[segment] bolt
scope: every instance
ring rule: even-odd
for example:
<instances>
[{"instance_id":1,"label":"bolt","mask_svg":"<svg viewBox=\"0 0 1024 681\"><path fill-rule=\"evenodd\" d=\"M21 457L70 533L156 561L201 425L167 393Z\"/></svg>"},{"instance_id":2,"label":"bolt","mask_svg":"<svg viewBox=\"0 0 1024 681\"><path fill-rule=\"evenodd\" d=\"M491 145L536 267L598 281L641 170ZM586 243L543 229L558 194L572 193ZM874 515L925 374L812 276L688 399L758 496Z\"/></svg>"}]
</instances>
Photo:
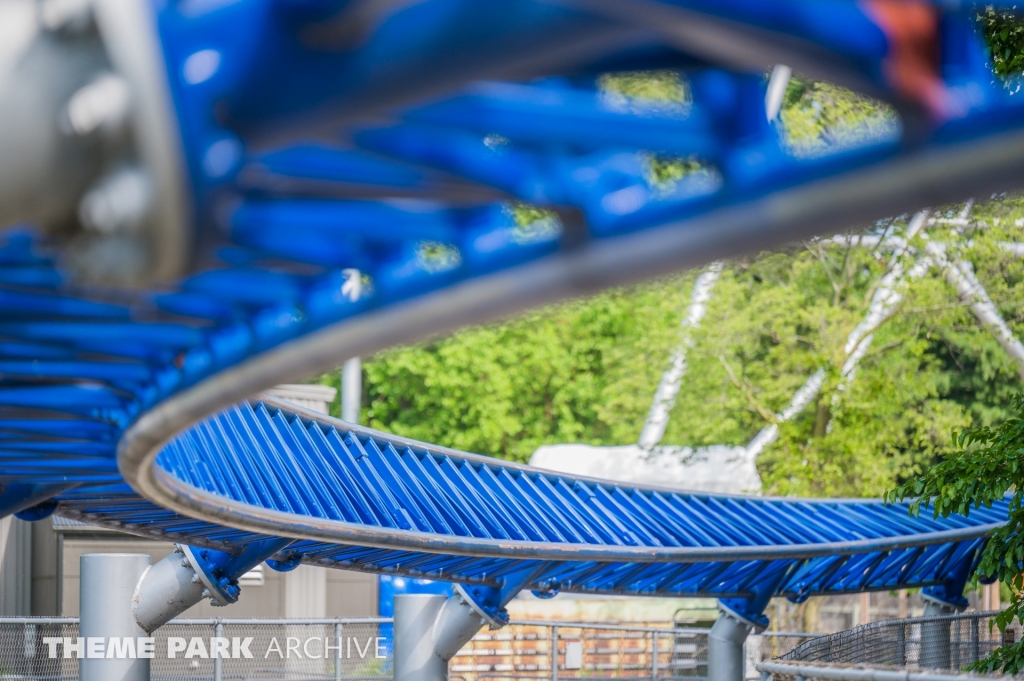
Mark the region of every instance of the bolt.
<instances>
[{"instance_id":1,"label":"bolt","mask_svg":"<svg viewBox=\"0 0 1024 681\"><path fill-rule=\"evenodd\" d=\"M82 136L90 134L100 128L114 129L124 122L130 105L130 90L126 80L112 73L104 73L75 92L68 101L64 114L60 123L64 133Z\"/></svg>"},{"instance_id":2,"label":"bolt","mask_svg":"<svg viewBox=\"0 0 1024 681\"><path fill-rule=\"evenodd\" d=\"M201 583L201 579L200 578L197 574L193 574L193 575L190 580L192 584L197 584Z\"/></svg>"},{"instance_id":3,"label":"bolt","mask_svg":"<svg viewBox=\"0 0 1024 681\"><path fill-rule=\"evenodd\" d=\"M187 558L183 558L180 563L181 567L182 567L188 568L192 566Z\"/></svg>"},{"instance_id":4,"label":"bolt","mask_svg":"<svg viewBox=\"0 0 1024 681\"><path fill-rule=\"evenodd\" d=\"M126 168L107 175L96 182L80 201L78 211L79 218L86 227L104 234L111 234L126 228L131 229L139 225L149 210L153 192L150 180L143 170L136 168Z\"/></svg>"},{"instance_id":5,"label":"bolt","mask_svg":"<svg viewBox=\"0 0 1024 681\"><path fill-rule=\"evenodd\" d=\"M203 589L201 593L201 598L206 598L211 596L211 592L207 589Z\"/></svg>"}]
</instances>

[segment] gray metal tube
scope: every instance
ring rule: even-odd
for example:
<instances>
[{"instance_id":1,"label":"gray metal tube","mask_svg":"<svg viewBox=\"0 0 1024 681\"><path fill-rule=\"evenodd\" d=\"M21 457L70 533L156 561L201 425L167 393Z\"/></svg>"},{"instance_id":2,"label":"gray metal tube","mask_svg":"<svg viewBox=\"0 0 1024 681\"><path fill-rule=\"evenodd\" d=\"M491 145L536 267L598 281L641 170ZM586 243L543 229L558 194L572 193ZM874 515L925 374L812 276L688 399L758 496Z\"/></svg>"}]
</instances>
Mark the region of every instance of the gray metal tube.
<instances>
[{"instance_id":1,"label":"gray metal tube","mask_svg":"<svg viewBox=\"0 0 1024 681\"><path fill-rule=\"evenodd\" d=\"M395 595L394 612L394 681L446 681L448 677L448 662L480 629L486 622L479 612L458 594L449 598L439 595Z\"/></svg>"},{"instance_id":2,"label":"gray metal tube","mask_svg":"<svg viewBox=\"0 0 1024 681\"><path fill-rule=\"evenodd\" d=\"M951 669L951 658L950 651L951 643L950 632L951 620L937 620L921 622L921 643L919 664L922 668L939 669ZM924 617L935 617L950 616L956 614L959 609L954 606L924 595L925 606L924 611Z\"/></svg>"},{"instance_id":3,"label":"gray metal tube","mask_svg":"<svg viewBox=\"0 0 1024 681\"><path fill-rule=\"evenodd\" d=\"M63 110L76 91L107 66L102 45L97 39L83 36L75 38L44 30L33 21L23 26L24 49L4 52L0 73L0 160L0 228L21 222L32 222L49 230L73 220L78 200L100 169L102 140L96 137L62 134L59 128ZM0 10L0 22L14 22L9 12L21 3L7 2Z\"/></svg>"},{"instance_id":4,"label":"gray metal tube","mask_svg":"<svg viewBox=\"0 0 1024 681\"><path fill-rule=\"evenodd\" d=\"M223 681L223 659L219 653L214 659L214 681ZM218 622L214 628L214 636L221 640L224 636L224 625L222 622Z\"/></svg>"},{"instance_id":5,"label":"gray metal tube","mask_svg":"<svg viewBox=\"0 0 1024 681\"><path fill-rule=\"evenodd\" d=\"M432 636L434 653L444 661L447 677L447 663L488 621L465 599L458 593L447 599L437 616L434 626Z\"/></svg>"},{"instance_id":6,"label":"gray metal tube","mask_svg":"<svg viewBox=\"0 0 1024 681\"><path fill-rule=\"evenodd\" d=\"M657 679L659 675L659 636L658 632L652 632L652 651L651 664L652 674L651 672L652 679Z\"/></svg>"},{"instance_id":7,"label":"gray metal tube","mask_svg":"<svg viewBox=\"0 0 1024 681\"><path fill-rule=\"evenodd\" d=\"M343 664L342 649L341 649L343 637L343 626L340 622L335 624L334 630L335 642L338 647L335 652L335 681L342 681L343 675Z\"/></svg>"},{"instance_id":8,"label":"gray metal tube","mask_svg":"<svg viewBox=\"0 0 1024 681\"><path fill-rule=\"evenodd\" d=\"M551 658L550 664L551 670L551 677L552 681L558 681L559 671L559 626L554 624L551 628L551 648L550 652Z\"/></svg>"},{"instance_id":9,"label":"gray metal tube","mask_svg":"<svg viewBox=\"0 0 1024 681\"><path fill-rule=\"evenodd\" d=\"M149 567L136 586L131 609L136 622L144 631L151 632L200 601L203 597L205 587L183 553L177 550L159 562Z\"/></svg>"},{"instance_id":10,"label":"gray metal tube","mask_svg":"<svg viewBox=\"0 0 1024 681\"><path fill-rule=\"evenodd\" d=\"M137 624L132 611L132 602L138 582L149 566L150 556L142 554L86 554L81 557L80 606L80 635L84 640L84 656L80 661L80 681L150 681L150 660L140 657L140 640L149 635Z\"/></svg>"},{"instance_id":11,"label":"gray metal tube","mask_svg":"<svg viewBox=\"0 0 1024 681\"><path fill-rule=\"evenodd\" d=\"M447 679L447 662L434 654L433 635L434 623L448 599L442 595L407 595L394 596L394 681L443 681Z\"/></svg>"},{"instance_id":12,"label":"gray metal tube","mask_svg":"<svg viewBox=\"0 0 1024 681\"><path fill-rule=\"evenodd\" d=\"M721 611L708 636L708 660L710 681L743 681L745 672L744 643L751 630L750 625L725 612Z\"/></svg>"}]
</instances>

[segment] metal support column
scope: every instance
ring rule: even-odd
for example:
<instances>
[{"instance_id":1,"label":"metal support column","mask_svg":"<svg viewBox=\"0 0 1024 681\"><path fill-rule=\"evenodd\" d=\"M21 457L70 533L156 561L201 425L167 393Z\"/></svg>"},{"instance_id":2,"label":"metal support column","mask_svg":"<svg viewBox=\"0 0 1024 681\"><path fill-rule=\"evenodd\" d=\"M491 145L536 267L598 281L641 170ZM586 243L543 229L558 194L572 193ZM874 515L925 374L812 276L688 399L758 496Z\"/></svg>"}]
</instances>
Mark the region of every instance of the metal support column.
<instances>
[{"instance_id":1,"label":"metal support column","mask_svg":"<svg viewBox=\"0 0 1024 681\"><path fill-rule=\"evenodd\" d=\"M922 621L921 628L921 644L919 665L923 668L930 669L950 669L952 664L950 627L952 623L948 620ZM922 597L925 602L924 617L939 617L955 615L961 608L930 597L922 592Z\"/></svg>"},{"instance_id":2,"label":"metal support column","mask_svg":"<svg viewBox=\"0 0 1024 681\"><path fill-rule=\"evenodd\" d=\"M472 600L458 591L451 598L440 595L396 595L394 602L394 681L446 681L448 677L448 662L486 623L496 628L502 624L489 619Z\"/></svg>"},{"instance_id":3,"label":"metal support column","mask_svg":"<svg viewBox=\"0 0 1024 681\"><path fill-rule=\"evenodd\" d=\"M769 620L763 613L775 591L792 569L791 565L775 563L769 566L762 574L761 579L750 587L750 597L720 599L716 605L720 613L708 636L708 673L710 681L744 681L746 660L744 643L751 631L762 632L769 624Z\"/></svg>"},{"instance_id":4,"label":"metal support column","mask_svg":"<svg viewBox=\"0 0 1024 681\"><path fill-rule=\"evenodd\" d=\"M657 679L659 675L659 661L658 657L659 653L659 636L658 632L652 632L652 657L651 659L652 679Z\"/></svg>"},{"instance_id":5,"label":"metal support column","mask_svg":"<svg viewBox=\"0 0 1024 681\"><path fill-rule=\"evenodd\" d=\"M504 607L546 565L541 562L505 576L498 586L468 585L456 584L451 598L438 595L397 595L394 600L394 681L446 681L448 673L448 661L486 624L492 629L501 629L508 621L508 614Z\"/></svg>"},{"instance_id":6,"label":"metal support column","mask_svg":"<svg viewBox=\"0 0 1024 681\"><path fill-rule=\"evenodd\" d=\"M150 564L150 556L142 554L85 554L80 559L80 635L84 640L84 656L80 661L80 681L150 681L150 660L140 657L140 642L149 635L137 623L132 609L133 597L138 583Z\"/></svg>"},{"instance_id":7,"label":"metal support column","mask_svg":"<svg viewBox=\"0 0 1024 681\"><path fill-rule=\"evenodd\" d=\"M214 661L214 681L223 681L223 658L219 651L215 654ZM219 639L224 639L224 624L221 622L217 622L215 626L215 637Z\"/></svg>"},{"instance_id":8,"label":"metal support column","mask_svg":"<svg viewBox=\"0 0 1024 681\"><path fill-rule=\"evenodd\" d=\"M971 619L970 630L970 644L971 656L969 662L974 663L980 659L980 648L979 625L979 618L976 617Z\"/></svg>"},{"instance_id":9,"label":"metal support column","mask_svg":"<svg viewBox=\"0 0 1024 681\"><path fill-rule=\"evenodd\" d=\"M341 681L343 677L343 661L342 652L343 630L343 626L340 622L335 624L334 637L335 635L335 641L338 647L335 656L335 681Z\"/></svg>"},{"instance_id":10,"label":"metal support column","mask_svg":"<svg viewBox=\"0 0 1024 681\"><path fill-rule=\"evenodd\" d=\"M745 673L744 643L753 627L752 623L719 605L720 614L708 636L708 660L710 681L743 681Z\"/></svg>"},{"instance_id":11,"label":"metal support column","mask_svg":"<svg viewBox=\"0 0 1024 681\"><path fill-rule=\"evenodd\" d=\"M447 600L444 595L395 595L394 603L394 681L446 681L448 672L446 661L434 653L434 625Z\"/></svg>"},{"instance_id":12,"label":"metal support column","mask_svg":"<svg viewBox=\"0 0 1024 681\"><path fill-rule=\"evenodd\" d=\"M559 627L555 624L551 629L551 652L550 650L551 660L550 664L551 668L551 681L558 681L559 663Z\"/></svg>"}]
</instances>

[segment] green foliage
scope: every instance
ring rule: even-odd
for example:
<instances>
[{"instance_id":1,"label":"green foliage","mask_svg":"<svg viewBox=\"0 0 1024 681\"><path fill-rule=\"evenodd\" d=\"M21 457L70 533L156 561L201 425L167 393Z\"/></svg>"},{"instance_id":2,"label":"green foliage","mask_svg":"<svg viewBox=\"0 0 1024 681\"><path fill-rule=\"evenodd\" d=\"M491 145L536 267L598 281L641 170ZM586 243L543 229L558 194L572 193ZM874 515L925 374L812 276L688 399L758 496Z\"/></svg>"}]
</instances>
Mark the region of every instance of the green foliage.
<instances>
[{"instance_id":1,"label":"green foliage","mask_svg":"<svg viewBox=\"0 0 1024 681\"><path fill-rule=\"evenodd\" d=\"M708 174L710 169L695 158L664 157L653 155L646 155L648 171L647 181L653 186L665 190L670 190L674 184L685 177L699 173Z\"/></svg>"},{"instance_id":2,"label":"green foliage","mask_svg":"<svg viewBox=\"0 0 1024 681\"><path fill-rule=\"evenodd\" d=\"M997 578L1010 587L1011 597L1008 607L996 617L996 625L1002 630L1015 619L1024 620L1024 599L1020 590L1022 565L1024 558L1024 510L1021 505L1024 490L1024 394L1015 394L1012 399L1014 415L997 426L975 426L953 431L952 444L955 450L923 475L889 492L886 498L894 501L916 496L909 509L915 515L930 507L935 517L945 517L954 513L968 515L972 509L988 506L1010 494L1009 522L993 532L983 554L979 569L981 575ZM1017 674L1024 670L1024 640L998 649L993 654L970 667L974 670L988 672L1000 670L1010 674Z\"/></svg>"},{"instance_id":3,"label":"green foliage","mask_svg":"<svg viewBox=\"0 0 1024 681\"><path fill-rule=\"evenodd\" d=\"M795 77L790 80L780 114L786 144L794 155L808 157L862 144L866 142L891 138L899 134L899 122L894 110L882 103L829 83Z\"/></svg>"},{"instance_id":4,"label":"green foliage","mask_svg":"<svg viewBox=\"0 0 1024 681\"><path fill-rule=\"evenodd\" d=\"M997 10L990 6L979 10L978 19L985 39L989 47L995 74L1003 78L1018 77L1024 74L1024 21L1018 12L1011 10Z\"/></svg>"},{"instance_id":5,"label":"green foliage","mask_svg":"<svg viewBox=\"0 0 1024 681\"><path fill-rule=\"evenodd\" d=\"M1010 414L1011 395L1022 388L1016 367L937 273L905 283L901 308L875 334L871 348L845 390L838 389L847 335L864 317L869 300L891 261L864 248L818 242L778 252L726 264L702 325L695 331L683 388L672 411L664 443L674 445L745 444L787 406L793 394L819 366L828 372L821 398L801 416L782 426L780 440L763 454L758 463L766 491L772 494L878 496L954 451L947 436L952 428L996 423ZM693 273L547 308L498 324L469 329L438 341L385 352L367 361L363 421L377 428L470 451L524 461L538 445L572 441L613 446L636 441L661 374L680 339L678 324L689 302ZM953 243L950 254L969 258L1015 332L1024 332L1024 262L998 247L998 242L1021 238L1015 221L1024 216L1024 201L1005 199L973 209L986 228L959 235L941 227L930 228L929 236ZM903 232L904 220L872 226L871 232ZM337 374L322 379L337 386Z\"/></svg>"},{"instance_id":6,"label":"green foliage","mask_svg":"<svg viewBox=\"0 0 1024 681\"><path fill-rule=\"evenodd\" d=\"M644 71L622 72L604 74L598 78L598 88L607 95L618 95L627 99L642 102L687 104L690 100L689 84L677 71L660 70L658 71Z\"/></svg>"},{"instance_id":7,"label":"green foliage","mask_svg":"<svg viewBox=\"0 0 1024 681\"><path fill-rule=\"evenodd\" d=\"M930 508L936 517L956 513L969 514L972 508L987 506L1011 493L1009 524L993 533L983 555L978 573L1001 580L1010 604L995 620L1000 630L1024 614L1021 592L1021 561L1024 557L1024 538L1019 534L1024 515L1020 505L1024 482L1024 395L1017 392L1019 384L1015 368L990 336L969 341L974 332L968 321L951 319L942 333L950 351L938 355L951 380L946 393L963 404L972 425L954 430L950 448L935 466L886 494L889 501L916 497L910 511L915 514ZM1019 197L1003 197L976 208L971 216L985 228L976 232L971 243L963 243L950 254L973 262L978 275L995 301L1001 301L1000 310L1018 336L1024 326L1024 310L1021 305L1024 282L1024 263L999 247L1001 241L1019 241L1024 204ZM985 672L1001 670L1014 675L1024 670L1024 641L1000 649L971 668ZM959 348L971 347L969 355Z\"/></svg>"},{"instance_id":8,"label":"green foliage","mask_svg":"<svg viewBox=\"0 0 1024 681\"><path fill-rule=\"evenodd\" d=\"M634 441L649 403L651 386L656 384L677 333L680 292L689 286L688 279L671 278L652 285L609 292L587 301L566 303L501 324L469 329L440 341L384 352L365 364L366 391L362 422L416 439L525 462L537 446L548 443L581 441L596 444ZM338 373L322 376L321 383L338 386Z\"/></svg>"},{"instance_id":9,"label":"green foliage","mask_svg":"<svg viewBox=\"0 0 1024 681\"><path fill-rule=\"evenodd\" d=\"M517 202L512 205L510 209L518 226L526 226L541 221L550 220L556 217L553 211L540 207L528 204Z\"/></svg>"},{"instance_id":10,"label":"green foliage","mask_svg":"<svg viewBox=\"0 0 1024 681\"><path fill-rule=\"evenodd\" d=\"M993 418L1003 414L1009 391L1020 387L1015 368L998 348L991 353L990 338L940 277L932 276L909 282L903 287L904 301L896 315L875 332L873 344L845 391L837 389L847 335L863 319L870 297L889 264L865 248L818 244L782 253L765 254L726 268L690 354L690 368L666 433L666 443L695 445L746 443L788 404L793 394L819 366L827 371L821 399L798 418L782 426L780 440L757 462L767 491L776 494L877 496L898 482L916 474L938 456L950 450L946 433L977 418ZM967 374L978 372L990 375L990 383ZM905 227L899 220L885 228L899 232ZM992 260L1002 261L1007 254L993 250ZM991 401L978 405L979 392ZM994 237L979 235L986 243Z\"/></svg>"},{"instance_id":11,"label":"green foliage","mask_svg":"<svg viewBox=\"0 0 1024 681\"><path fill-rule=\"evenodd\" d=\"M868 249L817 242L726 264L702 326L693 334L684 386L673 409L663 444L698 446L716 444L745 445L789 403L794 392L820 367L827 375L818 403L780 428L780 438L757 462L767 492L774 494L876 496L921 473L930 464L954 452L947 436L951 429L995 424L1010 415L1010 394L1022 388L1016 366L937 273L903 284L903 302L895 315L874 332L873 343L852 381L840 387L847 335L863 318L872 295L892 262ZM469 329L439 341L384 352L366 362L363 422L385 430L470 451L524 461L538 445L567 442L613 445L635 442L666 361L681 340L678 329L692 289L693 273L548 308L499 324ZM781 132L794 155L815 155L895 134L899 124L892 109L831 84L793 78L781 113ZM965 232L932 227L930 237L953 243L950 256L968 258L1016 334L1024 333L1024 262L999 247L999 241L1022 240L1017 221L1024 218L1024 201L1003 197L973 211L989 229ZM674 72L606 74L598 83L613 106L686 112L690 99L687 82ZM667 189L689 174L717 172L696 158L667 158L639 151L647 159L651 186ZM510 207L518 225L531 230L557 228L557 218L543 209L519 203ZM872 226L868 232L903 232L905 219ZM321 380L337 386L336 373Z\"/></svg>"}]
</instances>

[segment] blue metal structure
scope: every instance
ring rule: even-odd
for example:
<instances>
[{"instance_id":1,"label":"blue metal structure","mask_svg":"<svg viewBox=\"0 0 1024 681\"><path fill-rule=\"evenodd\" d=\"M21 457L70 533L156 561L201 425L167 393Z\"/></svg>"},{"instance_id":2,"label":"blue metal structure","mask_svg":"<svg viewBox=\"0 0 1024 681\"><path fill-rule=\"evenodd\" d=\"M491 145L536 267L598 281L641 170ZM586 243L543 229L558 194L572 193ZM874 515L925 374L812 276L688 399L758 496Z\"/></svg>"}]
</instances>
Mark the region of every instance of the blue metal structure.
<instances>
[{"instance_id":1,"label":"blue metal structure","mask_svg":"<svg viewBox=\"0 0 1024 681\"><path fill-rule=\"evenodd\" d=\"M601 593L701 594L743 599L726 605L753 622L771 593L790 596L933 585L955 602L989 529L1006 515L1002 507L939 521L906 518L906 508L861 501L822 502L701 496L568 479L296 413L267 399L232 406L268 386L334 366L338 361L535 305L919 207L1020 186L1024 162L1024 102L994 82L968 6L922 2L629 0L379 2L374 0L181 0L135 7L137 36L152 39L136 62L124 57L116 23L100 11L100 33L115 65L134 73L154 59L161 67L131 81L139 108L167 124L137 124L134 143L162 211L141 227L125 217L111 178L86 206L96 241L113 249L147 238L153 272L175 274L113 290L74 272L76 242L22 228L6 231L0 257L0 513L38 519L52 511L233 554L256 543L283 568L305 562L456 581L482 589L474 598L492 615L522 585L548 595L560 589ZM892 102L901 121L892 135L810 159L789 154L779 126L765 117L765 68L782 61ZM687 94L669 105L611 97L598 86L601 72L664 68L679 73ZM705 170L666 186L651 178L650 156L695 159ZM217 599L234 601L230 560L207 552L201 569ZM514 207L521 200L552 211L524 221ZM87 267L115 274L121 262Z\"/></svg>"},{"instance_id":2,"label":"blue metal structure","mask_svg":"<svg viewBox=\"0 0 1024 681\"><path fill-rule=\"evenodd\" d=\"M758 584L777 576L777 591L799 601L814 593L839 593L944 583L956 566L973 566L985 534L1006 517L1002 506L944 520L908 517L905 505L865 501L822 501L688 494L676 491L625 487L598 480L576 479L411 441L324 417L265 398L229 409L174 438L152 462L169 503L241 529L228 532L214 524L198 524L168 510L131 504L124 511L116 498L95 499L93 492L63 494L62 509L91 522L131 526L130 530L173 539L244 546L273 532L296 538L282 553L295 553L316 564L500 587L505 576L530 571L528 587L544 595L566 590L598 593L745 596Z\"/></svg>"}]
</instances>

